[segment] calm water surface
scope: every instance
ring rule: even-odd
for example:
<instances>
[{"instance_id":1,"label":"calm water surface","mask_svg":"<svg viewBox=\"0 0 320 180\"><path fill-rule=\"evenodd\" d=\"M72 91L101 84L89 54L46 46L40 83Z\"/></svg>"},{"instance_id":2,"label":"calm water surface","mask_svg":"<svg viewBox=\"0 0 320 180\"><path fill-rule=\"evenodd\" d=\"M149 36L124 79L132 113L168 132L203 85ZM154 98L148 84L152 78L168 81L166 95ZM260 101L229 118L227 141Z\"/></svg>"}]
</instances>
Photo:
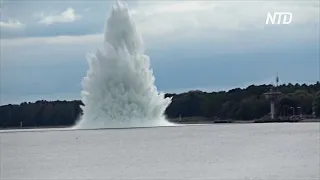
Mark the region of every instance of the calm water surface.
<instances>
[{"instance_id":1,"label":"calm water surface","mask_svg":"<svg viewBox=\"0 0 320 180\"><path fill-rule=\"evenodd\" d=\"M288 123L286 124L245 124L207 125L134 129L102 130L68 131L1 132L0 134L0 179L12 179L202 179L206 178L215 179L293 179L320 179L319 144L320 123Z\"/></svg>"}]
</instances>

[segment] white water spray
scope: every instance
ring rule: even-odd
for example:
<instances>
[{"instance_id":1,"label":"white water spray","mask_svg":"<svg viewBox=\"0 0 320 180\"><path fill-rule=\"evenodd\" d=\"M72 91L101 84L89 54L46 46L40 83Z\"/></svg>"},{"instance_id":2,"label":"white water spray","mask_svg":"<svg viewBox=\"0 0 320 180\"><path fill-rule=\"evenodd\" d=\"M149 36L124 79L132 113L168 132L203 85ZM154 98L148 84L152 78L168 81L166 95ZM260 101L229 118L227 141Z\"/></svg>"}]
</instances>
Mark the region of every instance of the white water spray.
<instances>
[{"instance_id":1,"label":"white water spray","mask_svg":"<svg viewBox=\"0 0 320 180\"><path fill-rule=\"evenodd\" d=\"M155 79L150 68L149 56L144 55L144 49L142 45L142 41L131 18L127 6L119 2L112 7L111 14L108 20L104 36L104 47L96 51L96 53L88 55L89 68L87 74L82 83L83 88L82 95L82 101L86 105L82 107L83 115L80 119L75 128L110 128L133 127L160 126L171 125L166 120L164 116L164 112L166 108L171 102L171 98L164 98L164 94L158 92L154 83Z\"/></svg>"}]
</instances>

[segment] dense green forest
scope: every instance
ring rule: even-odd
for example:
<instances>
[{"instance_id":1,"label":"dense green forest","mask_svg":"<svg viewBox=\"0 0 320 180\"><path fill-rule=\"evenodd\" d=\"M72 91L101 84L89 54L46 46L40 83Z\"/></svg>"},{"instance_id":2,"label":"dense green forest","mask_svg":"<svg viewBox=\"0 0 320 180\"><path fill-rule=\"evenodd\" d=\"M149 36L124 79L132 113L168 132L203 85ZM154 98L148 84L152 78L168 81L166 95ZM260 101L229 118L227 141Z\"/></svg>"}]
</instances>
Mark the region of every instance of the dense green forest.
<instances>
[{"instance_id":1,"label":"dense green forest","mask_svg":"<svg viewBox=\"0 0 320 180\"><path fill-rule=\"evenodd\" d=\"M172 102L167 108L165 114L170 119L176 119L180 117L206 117L206 119L227 119L250 120L261 117L269 113L270 109L269 103L262 93L268 92L273 85L252 85L244 89L238 88L227 91L213 92L203 92L198 90L177 94L166 94L165 97L172 97ZM84 104L80 100L68 101L48 101L43 100L34 102L25 102L18 105L8 105L0 106L0 128L17 127L22 123L24 127L55 126L69 126L74 124L82 112L80 106ZM279 86L278 90L282 93L276 103L277 114L289 116L294 114L301 114L310 115L314 112L320 117L320 83L318 82L315 84L308 85L304 84L284 84Z\"/></svg>"}]
</instances>

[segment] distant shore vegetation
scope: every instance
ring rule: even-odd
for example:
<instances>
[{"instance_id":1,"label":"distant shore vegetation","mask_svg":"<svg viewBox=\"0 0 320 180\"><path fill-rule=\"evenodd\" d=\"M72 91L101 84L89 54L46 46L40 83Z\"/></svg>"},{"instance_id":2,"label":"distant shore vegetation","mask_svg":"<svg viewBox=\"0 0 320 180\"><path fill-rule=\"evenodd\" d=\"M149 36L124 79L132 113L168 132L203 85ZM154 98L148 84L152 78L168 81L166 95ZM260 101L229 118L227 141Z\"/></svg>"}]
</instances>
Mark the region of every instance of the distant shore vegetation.
<instances>
[{"instance_id":1,"label":"distant shore vegetation","mask_svg":"<svg viewBox=\"0 0 320 180\"><path fill-rule=\"evenodd\" d=\"M228 91L210 92L204 92L199 90L195 90L178 94L171 93L165 94L165 97L172 97L172 102L166 109L165 114L170 121L178 121L183 118L188 121L188 119L195 119L189 117L203 117L206 121L210 121L228 119L233 119L247 121L263 117L267 115L270 111L270 104L263 94L269 91L272 85L251 85L244 89L236 88ZM81 116L82 112L80 106L84 104L80 100L66 101L52 101L41 100L34 102L24 102L20 104L11 104L0 106L0 128L27 127L46 127L69 126L74 125L77 119ZM320 82L313 84L283 84L277 87L281 94L276 101L275 107L278 116L291 116L295 115L314 116L320 117Z\"/></svg>"}]
</instances>

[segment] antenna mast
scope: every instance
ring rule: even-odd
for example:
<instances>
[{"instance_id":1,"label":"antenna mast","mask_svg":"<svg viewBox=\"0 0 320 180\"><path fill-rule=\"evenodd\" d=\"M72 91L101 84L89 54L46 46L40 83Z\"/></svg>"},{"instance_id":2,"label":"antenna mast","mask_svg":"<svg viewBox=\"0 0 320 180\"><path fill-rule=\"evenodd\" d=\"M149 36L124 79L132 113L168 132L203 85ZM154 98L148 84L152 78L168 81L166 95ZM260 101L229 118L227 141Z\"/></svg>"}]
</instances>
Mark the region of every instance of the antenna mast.
<instances>
[{"instance_id":1,"label":"antenna mast","mask_svg":"<svg viewBox=\"0 0 320 180\"><path fill-rule=\"evenodd\" d=\"M276 82L276 89L278 93L279 78L278 73L277 71Z\"/></svg>"}]
</instances>

